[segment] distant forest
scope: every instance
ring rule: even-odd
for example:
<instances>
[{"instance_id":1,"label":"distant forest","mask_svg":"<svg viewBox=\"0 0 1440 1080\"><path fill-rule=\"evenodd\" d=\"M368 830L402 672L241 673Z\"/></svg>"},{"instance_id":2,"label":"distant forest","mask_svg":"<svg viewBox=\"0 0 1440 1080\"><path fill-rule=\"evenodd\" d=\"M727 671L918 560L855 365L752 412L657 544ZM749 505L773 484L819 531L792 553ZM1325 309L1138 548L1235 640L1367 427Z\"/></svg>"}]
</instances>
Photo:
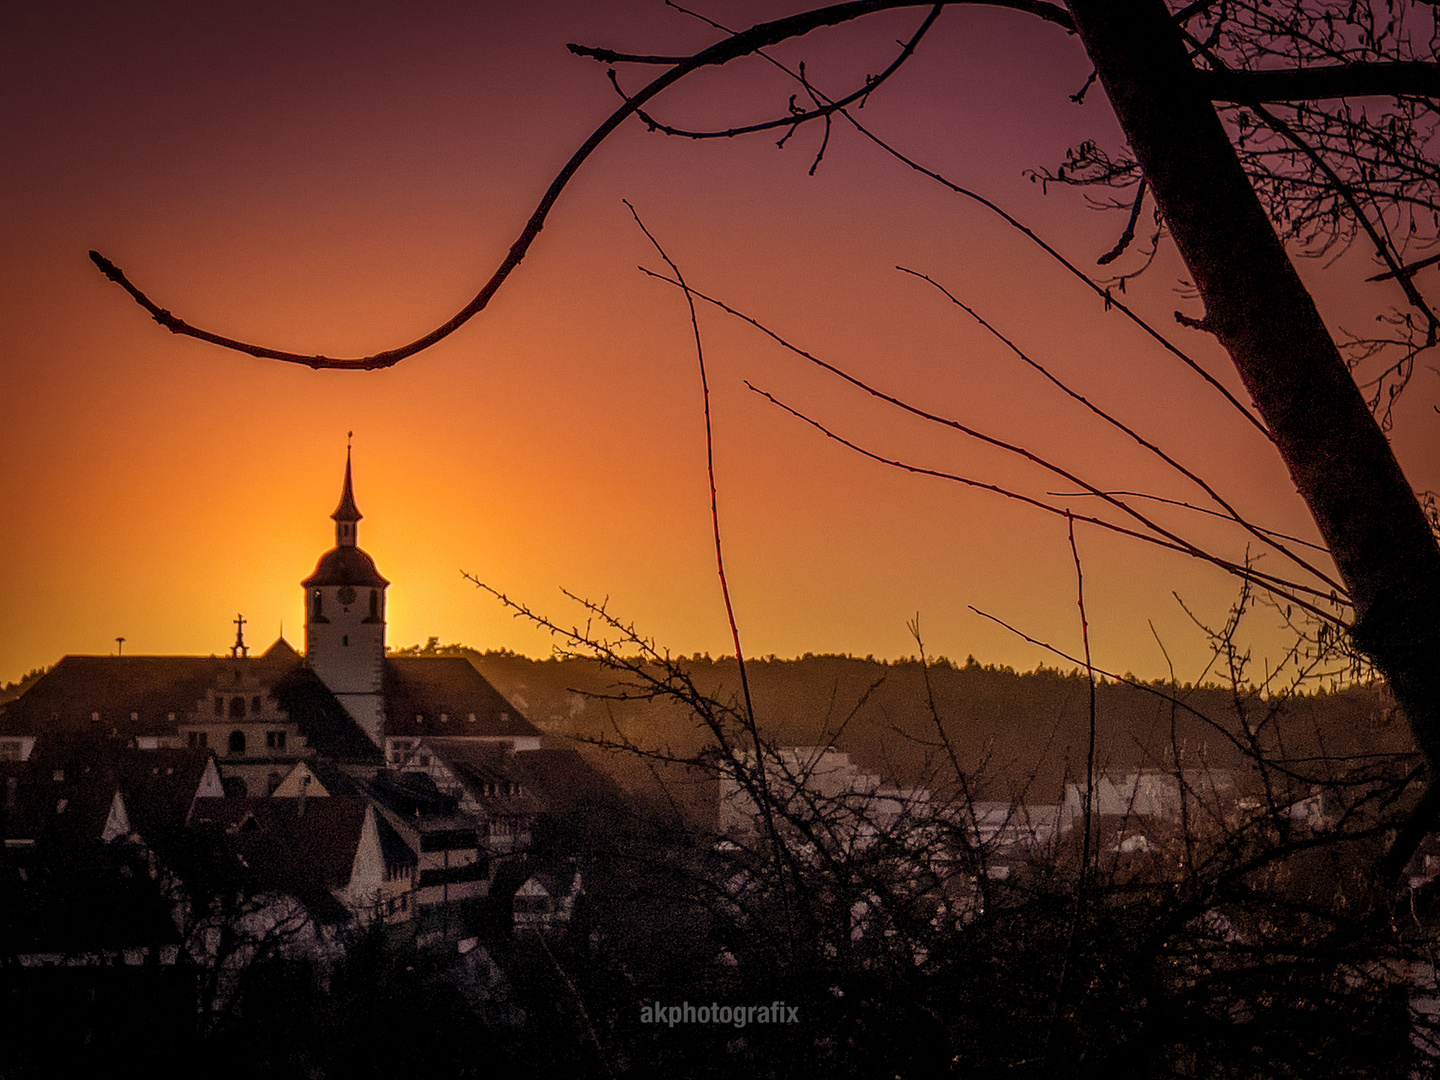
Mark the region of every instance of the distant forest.
<instances>
[{"instance_id":1,"label":"distant forest","mask_svg":"<svg viewBox=\"0 0 1440 1080\"><path fill-rule=\"evenodd\" d=\"M940 798L953 795L953 770L936 726L937 716L962 767L983 783L976 796L1040 804L1060 802L1064 783L1083 771L1089 732L1089 694L1084 672L1041 668L1031 672L937 659L923 665L916 659L890 661L830 655L808 655L791 661L768 657L746 661L758 719L765 736L777 745L834 745L890 784L930 787ZM1096 769L1114 773L1142 767L1172 767L1178 753L1187 768L1239 769L1252 736L1266 754L1285 759L1331 758L1338 770L1375 755L1413 751L1410 735L1382 684L1268 698L1215 685L1128 684L1106 681L1096 690ZM634 755L594 745L627 740L644 749L689 758L708 745L710 738L676 702L627 699L621 677L592 659L531 659L505 650L486 652L432 641L394 654L444 653L466 656L511 702L546 733L591 742L587 754L636 794L655 790L658 775L683 790L683 770L667 770ZM697 687L721 701L740 693L736 660L696 655L683 661Z\"/></svg>"}]
</instances>

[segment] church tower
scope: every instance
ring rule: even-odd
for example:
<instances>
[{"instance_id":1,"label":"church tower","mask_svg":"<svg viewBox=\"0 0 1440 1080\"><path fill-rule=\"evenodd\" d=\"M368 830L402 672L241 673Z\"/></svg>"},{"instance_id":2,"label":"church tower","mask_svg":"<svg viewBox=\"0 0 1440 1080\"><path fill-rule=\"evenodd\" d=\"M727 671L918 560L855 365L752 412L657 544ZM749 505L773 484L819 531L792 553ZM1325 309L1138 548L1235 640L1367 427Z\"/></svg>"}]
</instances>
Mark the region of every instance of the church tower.
<instances>
[{"instance_id":1,"label":"church tower","mask_svg":"<svg viewBox=\"0 0 1440 1080\"><path fill-rule=\"evenodd\" d=\"M379 574L372 559L357 546L357 526L362 517L354 498L349 448L340 504L331 516L336 524L336 546L321 557L314 573L302 583L306 601L305 654L308 664L375 744L382 745L384 736L383 676L385 657L385 591L389 582Z\"/></svg>"}]
</instances>

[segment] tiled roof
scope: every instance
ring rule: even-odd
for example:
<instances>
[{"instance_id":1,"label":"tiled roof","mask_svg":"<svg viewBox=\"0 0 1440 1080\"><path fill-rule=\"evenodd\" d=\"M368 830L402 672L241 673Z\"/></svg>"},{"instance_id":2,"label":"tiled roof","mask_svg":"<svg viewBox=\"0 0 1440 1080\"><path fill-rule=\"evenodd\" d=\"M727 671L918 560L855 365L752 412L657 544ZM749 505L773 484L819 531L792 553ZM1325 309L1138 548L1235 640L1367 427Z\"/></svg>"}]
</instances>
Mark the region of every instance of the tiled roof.
<instances>
[{"instance_id":1,"label":"tiled roof","mask_svg":"<svg viewBox=\"0 0 1440 1080\"><path fill-rule=\"evenodd\" d=\"M259 685L279 702L309 741L320 752L351 760L378 760L378 751L325 687L292 650L273 649L261 658L133 656L121 657L67 656L19 698L0 709L0 735L66 736L116 740L123 743L140 736L175 736L177 729L220 682L239 670L258 680Z\"/></svg>"},{"instance_id":2,"label":"tiled roof","mask_svg":"<svg viewBox=\"0 0 1440 1080\"><path fill-rule=\"evenodd\" d=\"M505 743L479 743L463 738L426 738L424 745L445 762L467 787L477 801L495 811L521 813L563 812L614 803L620 799L620 790L609 777L590 766L577 751L565 747L515 751ZM522 786L523 795L509 795L502 786L512 782ZM502 784L499 793L485 795L485 784Z\"/></svg>"},{"instance_id":3,"label":"tiled roof","mask_svg":"<svg viewBox=\"0 0 1440 1080\"><path fill-rule=\"evenodd\" d=\"M541 798L548 812L564 812L615 803L621 799L621 791L611 778L593 767L574 749L563 747L542 749L517 752L513 756L514 767L523 772L523 782Z\"/></svg>"},{"instance_id":4,"label":"tiled roof","mask_svg":"<svg viewBox=\"0 0 1440 1080\"><path fill-rule=\"evenodd\" d=\"M295 895L323 922L344 921L346 915L332 893L349 885L368 802L361 796L332 796L324 798L230 798L197 800L192 822L199 828L210 826L210 836L223 839L225 846L239 856L248 888L255 893L271 892Z\"/></svg>"},{"instance_id":5,"label":"tiled roof","mask_svg":"<svg viewBox=\"0 0 1440 1080\"><path fill-rule=\"evenodd\" d=\"M209 755L197 750L139 751L102 742L63 739L41 744L29 761L17 766L14 808L9 806L9 793L0 816L6 838L29 838L48 848L72 849L100 841L116 792L120 791L131 829L148 841L182 828L204 771Z\"/></svg>"},{"instance_id":6,"label":"tiled roof","mask_svg":"<svg viewBox=\"0 0 1440 1080\"><path fill-rule=\"evenodd\" d=\"M408 736L437 736L538 737L541 733L463 657L393 657L386 660L384 684L387 735Z\"/></svg>"},{"instance_id":7,"label":"tiled roof","mask_svg":"<svg viewBox=\"0 0 1440 1080\"><path fill-rule=\"evenodd\" d=\"M439 790L431 777L423 773L380 770L366 788L370 795L379 803L405 819L449 818L457 813L458 799Z\"/></svg>"},{"instance_id":8,"label":"tiled roof","mask_svg":"<svg viewBox=\"0 0 1440 1080\"><path fill-rule=\"evenodd\" d=\"M138 735L175 734L176 724L190 714L227 671L241 668L259 677L263 685L272 683L299 666L299 661L280 654L273 658L242 659L178 656L65 656L23 695L0 710L0 734L80 734L129 738Z\"/></svg>"}]
</instances>

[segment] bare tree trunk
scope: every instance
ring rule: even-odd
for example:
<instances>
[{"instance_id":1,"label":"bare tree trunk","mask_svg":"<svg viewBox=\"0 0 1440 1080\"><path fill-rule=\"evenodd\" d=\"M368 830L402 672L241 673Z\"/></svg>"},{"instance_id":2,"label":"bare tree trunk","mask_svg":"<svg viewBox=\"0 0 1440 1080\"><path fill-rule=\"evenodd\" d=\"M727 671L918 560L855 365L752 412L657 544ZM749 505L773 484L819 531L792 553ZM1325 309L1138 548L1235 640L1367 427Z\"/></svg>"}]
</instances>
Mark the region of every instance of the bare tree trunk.
<instances>
[{"instance_id":1,"label":"bare tree trunk","mask_svg":"<svg viewBox=\"0 0 1440 1080\"><path fill-rule=\"evenodd\" d=\"M1206 308L1205 325L1225 345L1326 542L1351 595L1356 616L1353 639L1387 678L1435 775L1440 762L1440 552L1419 503L1266 215L1210 102L1204 97L1178 28L1161 0L1070 0L1077 28Z\"/></svg>"}]
</instances>

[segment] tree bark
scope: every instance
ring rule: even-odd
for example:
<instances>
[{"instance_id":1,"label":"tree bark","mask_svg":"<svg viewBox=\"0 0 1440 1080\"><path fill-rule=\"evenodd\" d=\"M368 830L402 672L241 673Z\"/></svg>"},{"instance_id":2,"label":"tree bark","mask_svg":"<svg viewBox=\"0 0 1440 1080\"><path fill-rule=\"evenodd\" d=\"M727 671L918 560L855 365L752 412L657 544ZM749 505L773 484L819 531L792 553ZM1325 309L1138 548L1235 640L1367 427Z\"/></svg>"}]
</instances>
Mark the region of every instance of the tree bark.
<instances>
[{"instance_id":1,"label":"tree bark","mask_svg":"<svg viewBox=\"0 0 1440 1080\"><path fill-rule=\"evenodd\" d=\"M1163 0L1071 0L1070 7L1080 35L1206 308L1205 324L1227 349L1337 564L1354 608L1353 641L1387 678L1435 777L1440 763L1440 548L1386 438L1368 408L1240 164Z\"/></svg>"}]
</instances>

